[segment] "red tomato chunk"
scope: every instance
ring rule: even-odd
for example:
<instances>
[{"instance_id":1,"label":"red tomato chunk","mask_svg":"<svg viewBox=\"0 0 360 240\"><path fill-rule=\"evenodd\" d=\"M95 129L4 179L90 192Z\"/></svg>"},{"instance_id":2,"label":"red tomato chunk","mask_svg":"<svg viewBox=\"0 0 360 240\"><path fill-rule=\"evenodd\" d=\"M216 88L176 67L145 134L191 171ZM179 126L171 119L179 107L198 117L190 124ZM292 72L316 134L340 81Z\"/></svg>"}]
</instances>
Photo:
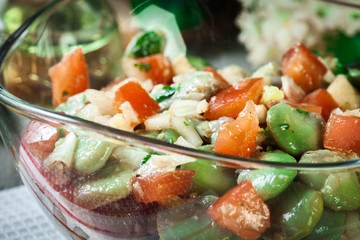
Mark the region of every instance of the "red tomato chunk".
<instances>
[{"instance_id":1,"label":"red tomato chunk","mask_svg":"<svg viewBox=\"0 0 360 240\"><path fill-rule=\"evenodd\" d=\"M257 239L270 225L270 212L268 207L258 195L255 190L250 180L245 180L230 190L222 196L207 210L207 214L218 224L222 227L231 230L239 236L246 239Z\"/></svg>"},{"instance_id":2,"label":"red tomato chunk","mask_svg":"<svg viewBox=\"0 0 360 240\"><path fill-rule=\"evenodd\" d=\"M247 80L241 81L224 90L221 91L210 99L209 105L209 109L204 115L207 119L215 120L219 118L224 116L229 117L236 118L245 106L248 100L252 100L256 104L258 103L261 97L263 90L264 82L263 78L253 78Z\"/></svg>"},{"instance_id":3,"label":"red tomato chunk","mask_svg":"<svg viewBox=\"0 0 360 240\"><path fill-rule=\"evenodd\" d=\"M318 89L305 96L302 102L319 106L321 106L322 109L321 114L325 121L327 121L330 115L332 110L339 107L335 100L333 98L328 92L327 90L323 89Z\"/></svg>"},{"instance_id":4,"label":"red tomato chunk","mask_svg":"<svg viewBox=\"0 0 360 240\"><path fill-rule=\"evenodd\" d=\"M360 155L360 118L355 116L344 116L335 114L331 114L326 126L324 137L324 147L329 149L346 153L354 152Z\"/></svg>"},{"instance_id":5,"label":"red tomato chunk","mask_svg":"<svg viewBox=\"0 0 360 240\"><path fill-rule=\"evenodd\" d=\"M135 179L133 186L134 186L133 193L135 200L139 202L148 203L163 200L170 196L179 195L183 195L187 193L192 183L193 178L195 174L195 170L178 170L162 174L158 174L145 177L140 177Z\"/></svg>"},{"instance_id":6,"label":"red tomato chunk","mask_svg":"<svg viewBox=\"0 0 360 240\"><path fill-rule=\"evenodd\" d=\"M249 157L254 150L256 143L256 138L258 131L259 126L259 122L256 113L255 105L252 101L248 101L243 111L239 115L235 121L228 123L223 123L220 127L216 141L214 147L214 151L219 153L242 157Z\"/></svg>"},{"instance_id":7,"label":"red tomato chunk","mask_svg":"<svg viewBox=\"0 0 360 240\"><path fill-rule=\"evenodd\" d=\"M52 85L52 97L54 106L56 107L60 104L66 102L69 97L84 91L90 87L90 84L87 66L85 58L81 48L77 48L67 55L65 55L61 61L55 65L50 68L48 72L51 79Z\"/></svg>"},{"instance_id":8,"label":"red tomato chunk","mask_svg":"<svg viewBox=\"0 0 360 240\"><path fill-rule=\"evenodd\" d=\"M173 73L170 60L162 54L155 54L148 56L144 57L135 59L127 58L123 58L122 62L123 66L125 72L128 77L133 77L141 81L143 81L147 79L151 79L154 85L158 84L162 84L166 85L170 84L173 76Z\"/></svg>"},{"instance_id":9,"label":"red tomato chunk","mask_svg":"<svg viewBox=\"0 0 360 240\"><path fill-rule=\"evenodd\" d=\"M286 53L284 55L281 62L282 71L283 75L287 75L293 79L295 83L301 87L304 91L309 92L315 89L320 87L320 83L327 71L327 69L323 63L305 46L301 43L297 43L295 46Z\"/></svg>"},{"instance_id":10,"label":"red tomato chunk","mask_svg":"<svg viewBox=\"0 0 360 240\"><path fill-rule=\"evenodd\" d=\"M48 124L37 121L31 121L28 127L24 137L23 141L28 147L31 152L40 159L44 159L53 151L55 147L55 143L59 137L59 129Z\"/></svg>"},{"instance_id":11,"label":"red tomato chunk","mask_svg":"<svg viewBox=\"0 0 360 240\"><path fill-rule=\"evenodd\" d=\"M115 94L114 102L114 106L117 111L121 112L121 107L125 102L129 102L134 111L137 113L138 121L131 123L134 127L135 126L143 122L144 120L158 112L160 108L157 102L152 98L149 95L141 86L139 83L132 81L128 81L119 87Z\"/></svg>"}]
</instances>

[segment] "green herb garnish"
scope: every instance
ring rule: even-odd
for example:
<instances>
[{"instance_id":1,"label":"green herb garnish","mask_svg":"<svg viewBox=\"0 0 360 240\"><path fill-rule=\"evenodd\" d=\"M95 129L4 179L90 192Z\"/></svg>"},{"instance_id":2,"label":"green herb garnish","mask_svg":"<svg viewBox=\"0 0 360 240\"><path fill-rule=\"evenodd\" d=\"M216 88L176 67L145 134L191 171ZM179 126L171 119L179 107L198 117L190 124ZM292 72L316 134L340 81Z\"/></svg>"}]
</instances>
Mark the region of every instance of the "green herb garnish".
<instances>
[{"instance_id":1,"label":"green herb garnish","mask_svg":"<svg viewBox=\"0 0 360 240\"><path fill-rule=\"evenodd\" d=\"M83 94L82 101L84 103L86 103L86 96L87 95Z\"/></svg>"},{"instance_id":2,"label":"green herb garnish","mask_svg":"<svg viewBox=\"0 0 360 240\"><path fill-rule=\"evenodd\" d=\"M137 39L136 43L131 52L134 56L136 58L138 58L148 56L154 54L161 53L164 42L164 40L161 35L158 34L153 31L151 31L145 33Z\"/></svg>"},{"instance_id":3,"label":"green herb garnish","mask_svg":"<svg viewBox=\"0 0 360 240\"><path fill-rule=\"evenodd\" d=\"M152 154L153 153L148 153L143 159L141 163L142 166L144 164L151 158Z\"/></svg>"},{"instance_id":4,"label":"green herb garnish","mask_svg":"<svg viewBox=\"0 0 360 240\"><path fill-rule=\"evenodd\" d=\"M309 112L305 110L297 108L296 110L300 113L305 115L309 114Z\"/></svg>"},{"instance_id":5,"label":"green herb garnish","mask_svg":"<svg viewBox=\"0 0 360 240\"><path fill-rule=\"evenodd\" d=\"M351 68L347 67L340 62L338 60L336 63L336 67L334 71L334 74L337 75L341 74L345 75L348 80L353 86L359 90L360 90L360 70L356 68Z\"/></svg>"},{"instance_id":6,"label":"green herb garnish","mask_svg":"<svg viewBox=\"0 0 360 240\"><path fill-rule=\"evenodd\" d=\"M62 93L62 96L65 97L69 95L69 94L65 89Z\"/></svg>"},{"instance_id":7,"label":"green herb garnish","mask_svg":"<svg viewBox=\"0 0 360 240\"><path fill-rule=\"evenodd\" d=\"M59 127L58 130L58 134L59 138L61 138L65 137L65 132L63 128Z\"/></svg>"},{"instance_id":8,"label":"green herb garnish","mask_svg":"<svg viewBox=\"0 0 360 240\"><path fill-rule=\"evenodd\" d=\"M135 63L134 66L139 68L141 70L139 71L149 72L151 69L151 64L149 63Z\"/></svg>"},{"instance_id":9,"label":"green herb garnish","mask_svg":"<svg viewBox=\"0 0 360 240\"><path fill-rule=\"evenodd\" d=\"M189 126L189 123L186 121L183 122L185 126Z\"/></svg>"},{"instance_id":10,"label":"green herb garnish","mask_svg":"<svg viewBox=\"0 0 360 240\"><path fill-rule=\"evenodd\" d=\"M154 99L158 102L160 102L170 97L175 94L176 90L175 88L168 86L163 86L162 90L155 95Z\"/></svg>"}]
</instances>

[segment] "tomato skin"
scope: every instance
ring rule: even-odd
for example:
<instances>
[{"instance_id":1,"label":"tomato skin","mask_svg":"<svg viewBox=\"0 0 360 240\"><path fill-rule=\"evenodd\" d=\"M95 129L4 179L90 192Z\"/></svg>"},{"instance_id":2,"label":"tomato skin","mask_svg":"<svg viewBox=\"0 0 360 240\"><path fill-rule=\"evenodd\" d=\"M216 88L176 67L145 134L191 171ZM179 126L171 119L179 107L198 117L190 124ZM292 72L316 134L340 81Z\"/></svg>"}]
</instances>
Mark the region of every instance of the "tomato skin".
<instances>
[{"instance_id":1,"label":"tomato skin","mask_svg":"<svg viewBox=\"0 0 360 240\"><path fill-rule=\"evenodd\" d=\"M242 238L247 239L257 239L270 225L270 212L268 207L256 192L250 180L245 180L227 192L208 208L207 213L217 224L232 231Z\"/></svg>"},{"instance_id":2,"label":"tomato skin","mask_svg":"<svg viewBox=\"0 0 360 240\"><path fill-rule=\"evenodd\" d=\"M281 62L282 71L283 75L287 75L293 79L295 83L301 87L304 91L309 92L319 87L322 79L326 73L327 69L323 63L305 46L299 42L284 55Z\"/></svg>"},{"instance_id":3,"label":"tomato skin","mask_svg":"<svg viewBox=\"0 0 360 240\"><path fill-rule=\"evenodd\" d=\"M46 158L55 148L55 144L59 137L59 129L48 124L37 121L31 121L29 124L23 139L23 141L31 152L39 159L42 160Z\"/></svg>"},{"instance_id":4,"label":"tomato skin","mask_svg":"<svg viewBox=\"0 0 360 240\"><path fill-rule=\"evenodd\" d=\"M218 134L214 147L214 151L219 153L236 156L243 157L250 157L255 148L256 142L256 138L258 131L259 125L259 121L256 114L255 104L251 101L248 101L244 109L239 115L236 120L229 123L223 123L220 127Z\"/></svg>"},{"instance_id":5,"label":"tomato skin","mask_svg":"<svg viewBox=\"0 0 360 240\"><path fill-rule=\"evenodd\" d=\"M333 98L328 92L327 90L323 89L318 89L314 91L305 96L302 102L317 105L317 106L321 106L322 109L321 114L325 121L327 121L330 115L332 110L339 107L339 106Z\"/></svg>"},{"instance_id":6,"label":"tomato skin","mask_svg":"<svg viewBox=\"0 0 360 240\"><path fill-rule=\"evenodd\" d=\"M133 195L135 200L139 202L145 203L149 203L164 200L171 196L178 195L183 195L187 193L192 183L193 178L195 174L195 170L177 170L175 171L169 172L161 174L157 174L138 178L134 179L133 187Z\"/></svg>"},{"instance_id":7,"label":"tomato skin","mask_svg":"<svg viewBox=\"0 0 360 240\"><path fill-rule=\"evenodd\" d=\"M352 116L347 116L339 115L332 113L329 118L326 125L324 137L324 147L331 150L347 153L354 152L360 155L360 117Z\"/></svg>"},{"instance_id":8,"label":"tomato skin","mask_svg":"<svg viewBox=\"0 0 360 240\"><path fill-rule=\"evenodd\" d=\"M219 118L224 116L229 117L236 118L245 106L248 100L252 100L256 104L258 103L261 97L263 90L264 82L263 78L252 78L250 79L244 80L237 83L228 88L221 91L212 97L209 102L209 109L205 112L204 116L211 120L215 120Z\"/></svg>"},{"instance_id":9,"label":"tomato skin","mask_svg":"<svg viewBox=\"0 0 360 240\"><path fill-rule=\"evenodd\" d=\"M84 91L90 87L90 83L89 79L88 70L85 58L81 48L76 48L76 49L63 57L61 61L53 66L49 69L48 73L51 79L52 87L52 97L54 106L56 107L60 104L66 102L69 97Z\"/></svg>"},{"instance_id":10,"label":"tomato skin","mask_svg":"<svg viewBox=\"0 0 360 240\"><path fill-rule=\"evenodd\" d=\"M214 77L220 84L222 89L225 89L231 86L216 70L212 67L211 66L207 66L201 71L204 71L212 73Z\"/></svg>"},{"instance_id":11,"label":"tomato skin","mask_svg":"<svg viewBox=\"0 0 360 240\"><path fill-rule=\"evenodd\" d=\"M132 81L128 81L121 85L115 93L115 97L113 103L114 107L117 111L121 112L120 108L123 103L128 102L132 105L131 106L138 115L138 122L130 123L135 126L143 122L144 120L158 112L160 108L157 102L152 98L149 95L141 86L139 83Z\"/></svg>"},{"instance_id":12,"label":"tomato skin","mask_svg":"<svg viewBox=\"0 0 360 240\"><path fill-rule=\"evenodd\" d=\"M125 72L128 77L133 77L141 81L143 81L147 79L151 79L154 85L159 84L169 85L172 81L173 73L171 66L171 62L170 62L169 58L162 54L154 54L152 55L135 59L125 58L122 59L123 67Z\"/></svg>"}]
</instances>

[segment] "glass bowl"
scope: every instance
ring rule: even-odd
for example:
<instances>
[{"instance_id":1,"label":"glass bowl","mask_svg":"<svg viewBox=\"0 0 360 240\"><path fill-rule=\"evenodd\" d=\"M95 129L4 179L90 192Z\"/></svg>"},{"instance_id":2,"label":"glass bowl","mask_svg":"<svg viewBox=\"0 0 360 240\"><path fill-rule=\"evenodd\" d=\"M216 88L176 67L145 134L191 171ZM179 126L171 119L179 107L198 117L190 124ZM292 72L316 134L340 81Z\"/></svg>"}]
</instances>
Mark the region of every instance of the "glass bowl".
<instances>
[{"instance_id":1,"label":"glass bowl","mask_svg":"<svg viewBox=\"0 0 360 240\"><path fill-rule=\"evenodd\" d=\"M161 140L153 137L149 134L137 134L101 124L54 110L51 106L51 83L47 70L60 60L63 55L78 46L82 47L88 65L92 89L104 87L123 74L121 60L130 35L137 31L134 27L120 33L110 6L102 1L69 1L55 0L37 12L9 37L0 50L1 75L0 98L0 133L9 153L17 167L24 183L47 215L54 221L64 234L74 239L279 239L357 239L360 222L360 187L359 180L360 160L355 153L342 154L325 150L307 153L305 161L298 162L300 155L293 157L279 151L265 151L246 157L232 156L209 151L205 147L198 149L172 143L172 138L168 136ZM226 27L225 21L216 25L211 17L186 22L179 25L189 53L211 61L217 68L243 61L244 51L236 42L237 31ZM125 2L120 7L120 25L130 27L135 13ZM157 14L152 14L156 24L160 24ZM307 111L297 109L297 113L306 115ZM175 19L171 18L159 20L168 23ZM209 4L216 9L216 0ZM277 161L285 157L288 161ZM183 128L191 123L185 122Z\"/></svg>"}]
</instances>

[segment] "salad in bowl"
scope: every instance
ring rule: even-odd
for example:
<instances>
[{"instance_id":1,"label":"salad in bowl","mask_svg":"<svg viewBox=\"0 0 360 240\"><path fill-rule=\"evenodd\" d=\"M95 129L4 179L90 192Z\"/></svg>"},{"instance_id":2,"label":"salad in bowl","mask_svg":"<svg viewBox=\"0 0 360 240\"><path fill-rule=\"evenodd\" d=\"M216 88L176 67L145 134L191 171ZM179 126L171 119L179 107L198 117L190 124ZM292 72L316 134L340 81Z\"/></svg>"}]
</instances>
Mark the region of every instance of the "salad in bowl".
<instances>
[{"instance_id":1,"label":"salad in bowl","mask_svg":"<svg viewBox=\"0 0 360 240\"><path fill-rule=\"evenodd\" d=\"M218 68L199 56L188 55L180 32L172 15L157 6L151 6L140 13L137 17L140 30L127 45L120 60L123 73L115 76L113 80L96 89L91 86L91 70L87 62L86 51L81 45L73 45L47 71L51 87L53 111L20 100L1 87L0 100L4 106L1 110L10 116L2 120L2 135L18 166L24 182L34 194L44 209L66 234L75 239L303 239L356 239L360 220L360 185L359 181L360 127L360 94L357 85L357 69L342 66L336 59L319 57L299 42L285 53L280 62L270 62L251 73L234 64ZM6 130L16 128L11 136Z\"/></svg>"}]
</instances>

